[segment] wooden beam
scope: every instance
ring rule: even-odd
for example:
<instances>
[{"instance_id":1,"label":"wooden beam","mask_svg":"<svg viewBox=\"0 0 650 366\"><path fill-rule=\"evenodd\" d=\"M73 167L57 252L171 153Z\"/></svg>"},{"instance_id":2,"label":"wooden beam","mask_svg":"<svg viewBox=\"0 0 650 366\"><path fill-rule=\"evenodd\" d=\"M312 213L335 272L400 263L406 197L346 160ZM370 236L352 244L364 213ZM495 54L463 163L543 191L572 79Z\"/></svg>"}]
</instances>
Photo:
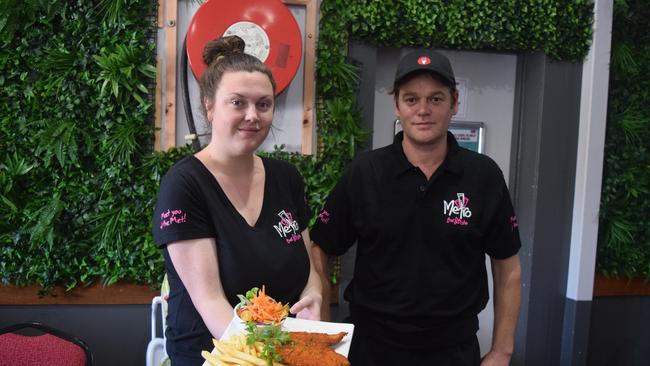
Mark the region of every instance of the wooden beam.
<instances>
[{"instance_id":1,"label":"wooden beam","mask_svg":"<svg viewBox=\"0 0 650 366\"><path fill-rule=\"evenodd\" d=\"M161 132L162 98L162 64L160 58L157 57L156 64L156 77L155 98L154 129L154 151L161 151Z\"/></svg>"},{"instance_id":2,"label":"wooden beam","mask_svg":"<svg viewBox=\"0 0 650 366\"><path fill-rule=\"evenodd\" d=\"M164 144L163 149L167 149L176 146L176 100L177 58L177 29L178 21L177 0L165 0L164 6L165 15L164 19L165 33L165 103L164 114L165 118L164 131Z\"/></svg>"},{"instance_id":3,"label":"wooden beam","mask_svg":"<svg viewBox=\"0 0 650 366\"><path fill-rule=\"evenodd\" d=\"M161 142L162 96L162 60L157 55L156 60L156 76L155 99L154 126L154 150L157 151L161 150ZM163 27L164 7L163 0L158 0L157 27L160 31Z\"/></svg>"},{"instance_id":4,"label":"wooden beam","mask_svg":"<svg viewBox=\"0 0 650 366\"><path fill-rule=\"evenodd\" d=\"M163 0L158 0L158 4L157 21L157 25L158 29L162 29L163 28L164 16L164 7Z\"/></svg>"},{"instance_id":5,"label":"wooden beam","mask_svg":"<svg viewBox=\"0 0 650 366\"><path fill-rule=\"evenodd\" d=\"M601 274L597 273L595 277L593 295L595 297L620 296L650 296L650 281L643 278L630 279L624 278L608 278Z\"/></svg>"},{"instance_id":6,"label":"wooden beam","mask_svg":"<svg viewBox=\"0 0 650 366\"><path fill-rule=\"evenodd\" d=\"M160 291L154 290L149 286L126 283L119 283L109 286L104 286L97 284L87 287L77 287L69 291L65 291L63 287L55 287L50 294L42 295L38 292L42 290L40 286L34 285L26 287L6 286L0 285L0 305L38 305L77 304L81 305L92 304L151 304L152 299L160 294Z\"/></svg>"},{"instance_id":7,"label":"wooden beam","mask_svg":"<svg viewBox=\"0 0 650 366\"><path fill-rule=\"evenodd\" d=\"M313 142L315 130L315 71L316 49L317 25L317 0L283 0L284 4L305 6L305 37L303 44L303 68L304 72L303 83L303 113L302 128L301 153L305 155L311 155L314 153Z\"/></svg>"}]
</instances>

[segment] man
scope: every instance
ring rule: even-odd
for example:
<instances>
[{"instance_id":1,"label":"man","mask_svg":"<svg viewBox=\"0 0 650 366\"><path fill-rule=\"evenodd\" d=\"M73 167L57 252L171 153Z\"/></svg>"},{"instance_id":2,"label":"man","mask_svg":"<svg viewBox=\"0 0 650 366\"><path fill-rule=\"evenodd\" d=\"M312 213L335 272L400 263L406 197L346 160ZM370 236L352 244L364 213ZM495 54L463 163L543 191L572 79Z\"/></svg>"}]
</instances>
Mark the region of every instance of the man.
<instances>
[{"instance_id":1,"label":"man","mask_svg":"<svg viewBox=\"0 0 650 366\"><path fill-rule=\"evenodd\" d=\"M461 148L448 130L449 124L458 107L458 93L452 68L447 57L430 50L417 50L403 57L398 66L393 87L394 111L404 130L396 136L393 144L358 156L348 167L331 193L312 233L323 282L327 284L326 268L328 257L344 254L355 242L357 247L353 279L345 291L345 298L350 302L350 320L356 325L349 358L353 365L508 365L512 354L520 301L520 263L517 255L520 245L516 219L502 172L490 157ZM482 360L476 335L478 328L477 314L485 307L489 297L484 254L490 255L494 285L494 329L491 349Z\"/></svg>"}]
</instances>

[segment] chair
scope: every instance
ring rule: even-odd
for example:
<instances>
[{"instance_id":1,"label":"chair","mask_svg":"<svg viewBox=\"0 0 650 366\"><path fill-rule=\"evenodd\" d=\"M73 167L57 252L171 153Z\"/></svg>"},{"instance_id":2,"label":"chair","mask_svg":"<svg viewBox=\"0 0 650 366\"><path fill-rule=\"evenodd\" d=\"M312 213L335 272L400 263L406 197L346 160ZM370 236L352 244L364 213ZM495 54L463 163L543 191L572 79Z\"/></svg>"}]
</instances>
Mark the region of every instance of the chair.
<instances>
[{"instance_id":1,"label":"chair","mask_svg":"<svg viewBox=\"0 0 650 366\"><path fill-rule=\"evenodd\" d=\"M63 366L89 366L93 364L93 356L86 343L77 337L41 323L35 322L27 322L12 325L0 330L0 366L30 366L34 365ZM37 330L38 335L24 335L22 331L28 327Z\"/></svg>"},{"instance_id":2,"label":"chair","mask_svg":"<svg viewBox=\"0 0 650 366\"><path fill-rule=\"evenodd\" d=\"M161 288L161 295L153 298L151 308L151 339L147 346L146 355L146 366L154 366L169 365L169 360L165 346L166 339L165 336L167 309L167 300L169 292L169 285L165 274ZM160 315L162 319L162 338L156 336L157 324L156 320L157 310L160 305Z\"/></svg>"}]
</instances>

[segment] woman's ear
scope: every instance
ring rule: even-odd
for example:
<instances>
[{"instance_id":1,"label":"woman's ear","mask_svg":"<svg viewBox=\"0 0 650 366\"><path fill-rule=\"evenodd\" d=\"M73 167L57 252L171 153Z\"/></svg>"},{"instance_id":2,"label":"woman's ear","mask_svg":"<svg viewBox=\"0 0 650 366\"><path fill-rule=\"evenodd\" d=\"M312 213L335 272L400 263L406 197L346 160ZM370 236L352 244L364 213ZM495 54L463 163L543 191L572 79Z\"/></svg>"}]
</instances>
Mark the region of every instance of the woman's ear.
<instances>
[{"instance_id":1,"label":"woman's ear","mask_svg":"<svg viewBox=\"0 0 650 366\"><path fill-rule=\"evenodd\" d=\"M209 100L208 98L204 98L204 108L205 106L207 120L211 123L213 118L213 108L214 102Z\"/></svg>"}]
</instances>

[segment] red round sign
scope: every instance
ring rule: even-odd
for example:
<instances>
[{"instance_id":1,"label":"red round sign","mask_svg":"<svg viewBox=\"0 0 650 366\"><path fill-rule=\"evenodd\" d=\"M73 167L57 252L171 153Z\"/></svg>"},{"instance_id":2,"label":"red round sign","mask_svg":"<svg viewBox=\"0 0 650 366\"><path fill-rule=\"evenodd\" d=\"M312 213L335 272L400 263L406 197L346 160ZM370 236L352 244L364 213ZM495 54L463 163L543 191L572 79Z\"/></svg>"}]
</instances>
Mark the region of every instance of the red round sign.
<instances>
[{"instance_id":1,"label":"red round sign","mask_svg":"<svg viewBox=\"0 0 650 366\"><path fill-rule=\"evenodd\" d=\"M302 57L302 38L300 29L290 10L279 0L208 0L200 6L190 23L186 38L188 60L195 78L199 80L206 67L202 59L203 48L207 42L224 35L237 35L244 39L246 46L245 52L254 55L263 61L270 69L276 82L276 95L281 93L291 82L300 64Z\"/></svg>"}]
</instances>

